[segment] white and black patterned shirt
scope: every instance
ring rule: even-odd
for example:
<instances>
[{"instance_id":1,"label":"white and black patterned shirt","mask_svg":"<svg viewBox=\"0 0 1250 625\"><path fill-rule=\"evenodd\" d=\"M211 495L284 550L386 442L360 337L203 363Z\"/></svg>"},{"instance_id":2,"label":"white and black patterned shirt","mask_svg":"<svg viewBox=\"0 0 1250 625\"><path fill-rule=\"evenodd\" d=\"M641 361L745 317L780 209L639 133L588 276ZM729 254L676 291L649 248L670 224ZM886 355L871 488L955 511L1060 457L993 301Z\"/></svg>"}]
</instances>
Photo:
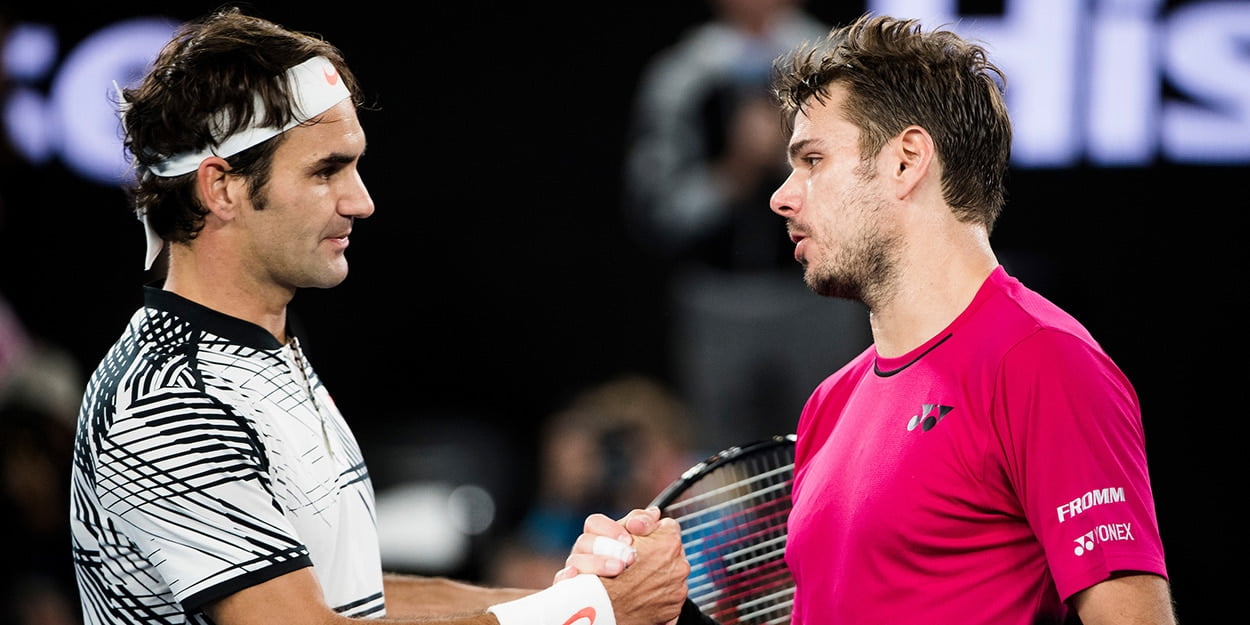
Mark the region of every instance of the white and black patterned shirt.
<instances>
[{"instance_id":1,"label":"white and black patterned shirt","mask_svg":"<svg viewBox=\"0 0 1250 625\"><path fill-rule=\"evenodd\" d=\"M144 304L90 378L79 416L73 462L71 502L72 547L86 624L210 623L201 610L212 601L302 567L313 566L330 607L352 617L384 616L381 568L372 485L355 438L294 340L284 346L259 326L214 311L168 292L148 287Z\"/></svg>"}]
</instances>

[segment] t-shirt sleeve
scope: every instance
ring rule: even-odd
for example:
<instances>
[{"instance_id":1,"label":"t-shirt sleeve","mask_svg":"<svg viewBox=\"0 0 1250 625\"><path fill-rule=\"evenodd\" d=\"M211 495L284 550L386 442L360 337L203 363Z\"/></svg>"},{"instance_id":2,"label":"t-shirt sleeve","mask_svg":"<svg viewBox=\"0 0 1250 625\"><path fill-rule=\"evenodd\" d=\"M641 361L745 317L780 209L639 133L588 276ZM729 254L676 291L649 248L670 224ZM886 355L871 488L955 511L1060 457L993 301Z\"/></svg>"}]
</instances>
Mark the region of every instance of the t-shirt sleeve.
<instances>
[{"instance_id":1,"label":"t-shirt sleeve","mask_svg":"<svg viewBox=\"0 0 1250 625\"><path fill-rule=\"evenodd\" d=\"M98 477L101 503L120 519L116 530L126 535L169 585L176 599L189 611L243 588L312 564L309 555L272 495L272 478L260 438L246 419L207 393L186 389L167 389L139 398L120 410L100 446Z\"/></svg>"},{"instance_id":2,"label":"t-shirt sleeve","mask_svg":"<svg viewBox=\"0 0 1250 625\"><path fill-rule=\"evenodd\" d=\"M1007 354L999 379L999 397L1010 479L1022 502L1027 520L1042 544L1059 593L1064 600L1083 589L1104 580L1117 571L1150 572L1167 577L1147 464L1141 409L1136 393L1123 373L1097 345L1067 333L1045 329L1028 337Z\"/></svg>"}]
</instances>

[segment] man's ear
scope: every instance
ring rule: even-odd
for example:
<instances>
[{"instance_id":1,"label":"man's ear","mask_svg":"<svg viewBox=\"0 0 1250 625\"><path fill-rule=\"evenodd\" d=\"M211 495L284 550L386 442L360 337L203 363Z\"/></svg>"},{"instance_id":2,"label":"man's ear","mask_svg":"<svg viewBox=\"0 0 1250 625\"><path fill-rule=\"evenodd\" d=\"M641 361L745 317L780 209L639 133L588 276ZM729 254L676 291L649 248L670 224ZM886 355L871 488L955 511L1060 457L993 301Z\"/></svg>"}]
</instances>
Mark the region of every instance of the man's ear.
<instances>
[{"instance_id":1,"label":"man's ear","mask_svg":"<svg viewBox=\"0 0 1250 625\"><path fill-rule=\"evenodd\" d=\"M246 180L239 176L230 175L230 166L223 158L212 156L202 161L197 169L196 192L204 206L212 215L227 221L231 219L246 194Z\"/></svg>"},{"instance_id":2,"label":"man's ear","mask_svg":"<svg viewBox=\"0 0 1250 625\"><path fill-rule=\"evenodd\" d=\"M892 174L896 185L896 196L901 199L911 194L934 166L936 155L935 145L930 134L921 127L913 125L906 128L891 142L891 155L894 159L895 170Z\"/></svg>"}]
</instances>

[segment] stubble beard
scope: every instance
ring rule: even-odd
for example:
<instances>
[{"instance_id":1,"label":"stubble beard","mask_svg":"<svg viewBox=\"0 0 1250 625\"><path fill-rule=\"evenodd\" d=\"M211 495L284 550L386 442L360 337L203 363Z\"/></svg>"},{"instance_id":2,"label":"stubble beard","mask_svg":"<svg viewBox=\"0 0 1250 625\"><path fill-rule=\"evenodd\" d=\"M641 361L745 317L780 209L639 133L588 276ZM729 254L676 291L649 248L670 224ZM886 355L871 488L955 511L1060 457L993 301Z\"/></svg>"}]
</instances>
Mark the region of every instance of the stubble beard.
<instances>
[{"instance_id":1,"label":"stubble beard","mask_svg":"<svg viewBox=\"0 0 1250 625\"><path fill-rule=\"evenodd\" d=\"M289 262L289 257L285 263L272 269L274 282L294 292L299 289L312 288L326 289L336 287L345 280L348 272L345 257L330 262L335 263L342 263L342 268L337 268L322 264L310 266L304 261L294 264ZM252 191L251 200L254 211L263 211L270 208L271 203L267 188L261 187ZM274 211L292 208L279 206Z\"/></svg>"},{"instance_id":2,"label":"stubble beard","mask_svg":"<svg viewBox=\"0 0 1250 625\"><path fill-rule=\"evenodd\" d=\"M862 301L862 288L856 277L849 272L834 269L822 271L820 267L809 267L805 273L805 281L810 290L821 296Z\"/></svg>"},{"instance_id":3,"label":"stubble beard","mask_svg":"<svg viewBox=\"0 0 1250 625\"><path fill-rule=\"evenodd\" d=\"M875 229L861 234L842 247L826 261L805 267L805 281L810 290L821 296L845 299L862 302L871 309L884 300L897 278L896 254L901 242L900 237Z\"/></svg>"}]
</instances>

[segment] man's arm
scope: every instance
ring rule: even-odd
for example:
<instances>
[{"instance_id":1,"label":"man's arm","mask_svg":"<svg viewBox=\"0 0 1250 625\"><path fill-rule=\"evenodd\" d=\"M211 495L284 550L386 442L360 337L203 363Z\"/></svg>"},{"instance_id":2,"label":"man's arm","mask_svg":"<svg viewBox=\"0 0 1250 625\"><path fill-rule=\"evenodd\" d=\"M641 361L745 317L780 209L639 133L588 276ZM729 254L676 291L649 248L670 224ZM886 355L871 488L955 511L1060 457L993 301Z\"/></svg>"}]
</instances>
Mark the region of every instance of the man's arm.
<instances>
[{"instance_id":1,"label":"man's arm","mask_svg":"<svg viewBox=\"0 0 1250 625\"><path fill-rule=\"evenodd\" d=\"M479 614L490 606L532 594L537 591L530 589L494 588L473 585L449 579L397 574L386 574L383 579L388 618L403 618L445 616L455 614Z\"/></svg>"},{"instance_id":2,"label":"man's arm","mask_svg":"<svg viewBox=\"0 0 1250 625\"><path fill-rule=\"evenodd\" d=\"M1163 577L1152 574L1126 574L1108 579L1076 593L1070 600L1084 625L1176 625L1177 621L1168 583Z\"/></svg>"},{"instance_id":3,"label":"man's arm","mask_svg":"<svg viewBox=\"0 0 1250 625\"><path fill-rule=\"evenodd\" d=\"M220 600L206 610L217 625L276 625L280 624L341 625L376 623L376 620L351 618L337 613L328 606L312 567L305 567L239 591ZM422 620L387 619L388 622L433 625L499 625L496 618L480 609L473 613L462 609L452 612L462 615L448 617L441 620Z\"/></svg>"},{"instance_id":4,"label":"man's arm","mask_svg":"<svg viewBox=\"0 0 1250 625\"><path fill-rule=\"evenodd\" d=\"M651 625L675 620L681 611L687 592L686 582L690 568L682 549L678 524L670 518L660 522L651 519L646 527L631 526L648 534L631 538L636 554L629 569L622 572L623 564L616 566L616 578L602 580L600 597L605 591L618 625ZM431 625L499 625L499 619L485 609L532 596L532 602L521 614L545 614L547 606L581 600L590 593L584 584L574 591L551 588L542 591L485 588L445 579L387 575L384 579L389 622ZM213 604L206 610L218 625L262 625L284 624L345 625L377 621L350 618L337 613L326 604L320 585L311 567L305 567L237 592ZM600 582L583 578L579 582L600 586ZM575 573L556 580L575 577ZM517 614L515 607L508 613Z\"/></svg>"}]
</instances>

